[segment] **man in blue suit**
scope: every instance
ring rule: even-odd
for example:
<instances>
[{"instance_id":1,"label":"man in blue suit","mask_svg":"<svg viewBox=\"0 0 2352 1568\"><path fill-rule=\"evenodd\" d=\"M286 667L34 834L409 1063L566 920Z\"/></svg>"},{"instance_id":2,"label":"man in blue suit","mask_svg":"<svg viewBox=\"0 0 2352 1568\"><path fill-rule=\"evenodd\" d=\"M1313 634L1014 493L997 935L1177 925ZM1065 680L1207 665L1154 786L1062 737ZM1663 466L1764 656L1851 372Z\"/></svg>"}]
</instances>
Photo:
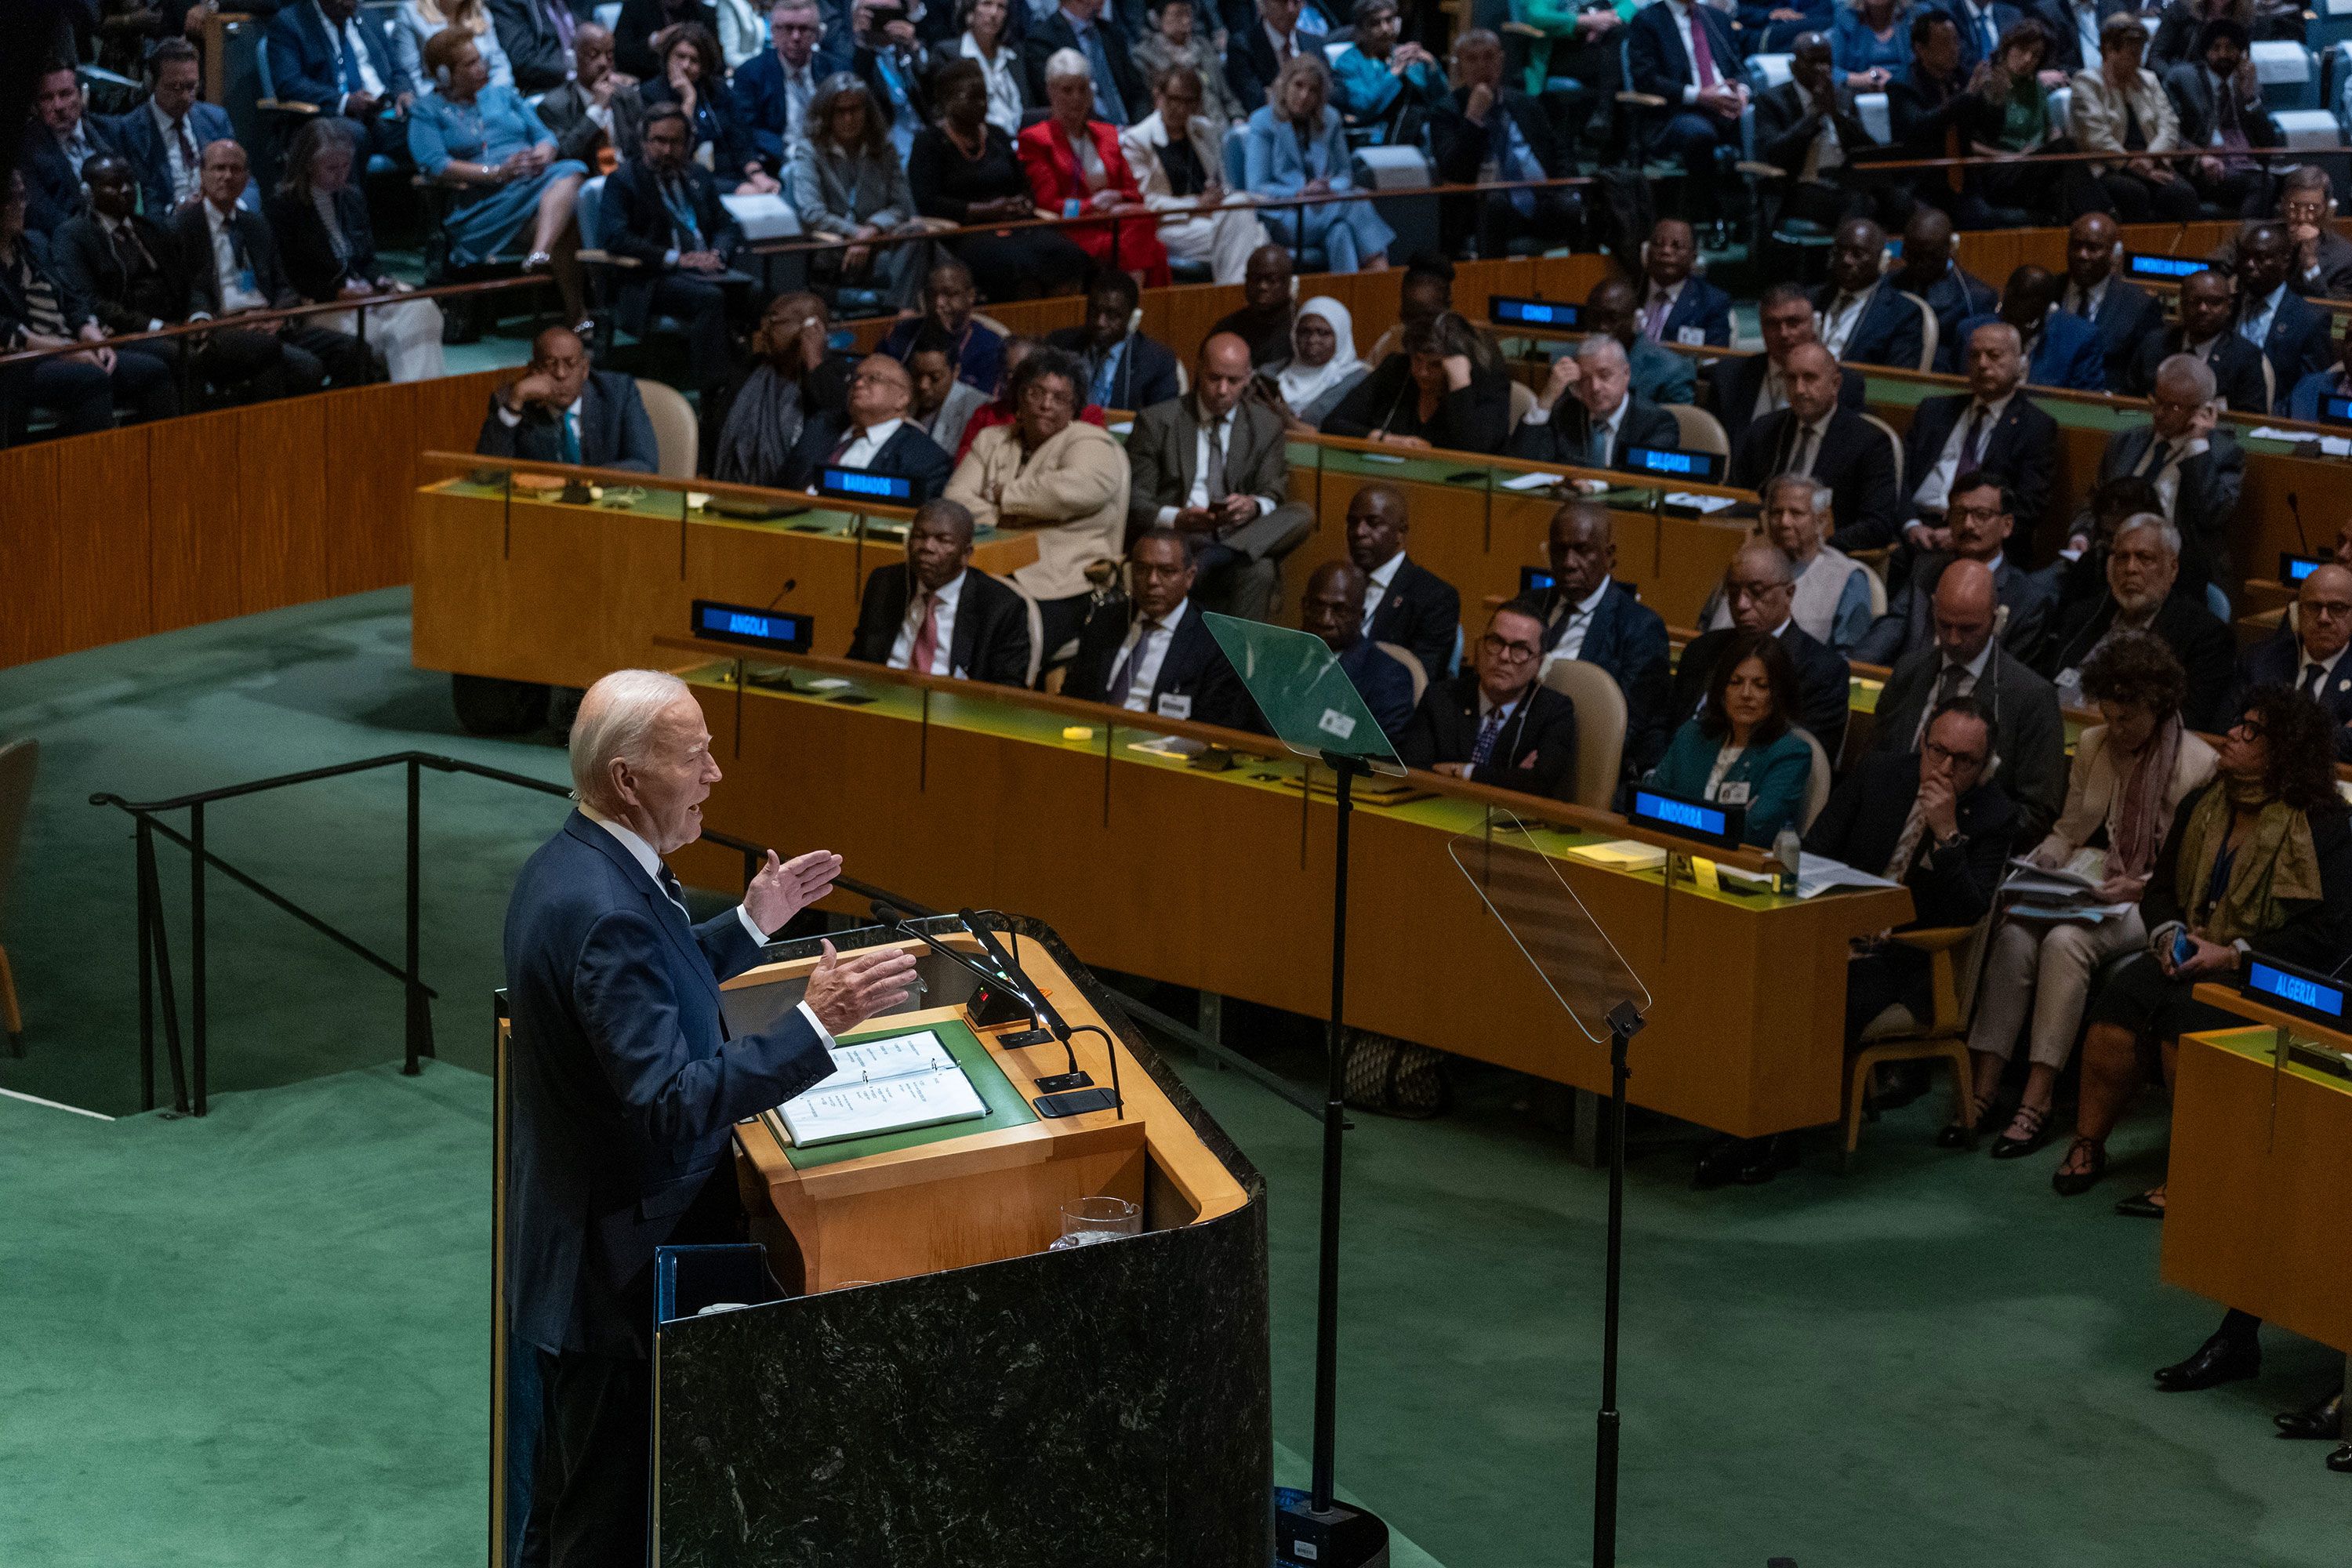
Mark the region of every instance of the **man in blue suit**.
<instances>
[{"instance_id":1,"label":"man in blue suit","mask_svg":"<svg viewBox=\"0 0 2352 1568\"><path fill-rule=\"evenodd\" d=\"M122 153L136 170L144 216L167 228L174 211L200 195L202 149L216 142L236 140L226 110L200 98L201 70L197 49L183 38L168 38L158 44L148 63L152 92L146 101L108 122ZM258 184L249 181L238 205L258 212Z\"/></svg>"},{"instance_id":2,"label":"man in blue suit","mask_svg":"<svg viewBox=\"0 0 2352 1568\"><path fill-rule=\"evenodd\" d=\"M92 158L116 153L116 142L105 123L84 113L84 96L73 66L60 62L44 68L37 80L35 118L25 126L19 159L27 191L26 230L47 237L83 207L81 168Z\"/></svg>"},{"instance_id":3,"label":"man in blue suit","mask_svg":"<svg viewBox=\"0 0 2352 1568\"><path fill-rule=\"evenodd\" d=\"M593 369L587 348L569 328L547 328L534 341L532 357L522 375L495 390L475 448L481 455L651 472L658 470L659 455L650 419L632 377Z\"/></svg>"},{"instance_id":4,"label":"man in blue suit","mask_svg":"<svg viewBox=\"0 0 2352 1568\"><path fill-rule=\"evenodd\" d=\"M817 87L833 74L852 68L847 47L830 47L824 41L824 23L815 0L778 0L770 12L772 46L745 61L733 75L731 91L743 142L752 148L770 174L781 174L793 145L802 138L806 108Z\"/></svg>"},{"instance_id":5,"label":"man in blue suit","mask_svg":"<svg viewBox=\"0 0 2352 1568\"><path fill-rule=\"evenodd\" d=\"M659 1246L741 1239L743 1224L728 1151L732 1124L800 1094L832 1072L835 1037L904 1000L914 984L914 959L895 947L842 962L826 942L802 1002L770 1028L732 1037L722 1013L719 984L758 963L768 937L831 890L841 858L820 850L782 864L772 850L737 908L697 926L664 857L700 837L702 803L720 776L700 709L685 684L658 671L624 670L603 678L583 697L568 742L578 808L523 867L508 909L503 942L511 1026L511 1129L506 1294L510 1333L537 1361L542 1407L513 1413L521 1435L543 1439L535 1518L544 1521L552 1564L644 1563L648 1550L651 1267Z\"/></svg>"},{"instance_id":6,"label":"man in blue suit","mask_svg":"<svg viewBox=\"0 0 2352 1568\"><path fill-rule=\"evenodd\" d=\"M2020 10L2004 0L1944 0L1942 6L1954 19L1960 37L1961 51L1960 72L1964 78L1972 78L1978 65L1994 56L2000 37L2021 19Z\"/></svg>"},{"instance_id":7,"label":"man in blue suit","mask_svg":"<svg viewBox=\"0 0 2352 1568\"><path fill-rule=\"evenodd\" d=\"M2294 633L2264 638L2247 648L2239 659L2237 682L2222 715L2229 719L2243 712L2245 700L2254 688L2266 685L2286 686L2311 697L2330 718L2335 757L2340 762L2352 761L2352 661L2345 653L2352 641L2352 571L2333 563L2315 568L2299 585Z\"/></svg>"},{"instance_id":8,"label":"man in blue suit","mask_svg":"<svg viewBox=\"0 0 2352 1568\"><path fill-rule=\"evenodd\" d=\"M1741 115L1749 97L1729 20L1712 5L1679 0L1661 0L1636 9L1625 25L1629 85L1668 100L1648 146L1652 155L1679 157L1693 175L1696 200L1703 205L1715 203L1713 175L1717 148L1738 144Z\"/></svg>"},{"instance_id":9,"label":"man in blue suit","mask_svg":"<svg viewBox=\"0 0 2352 1568\"><path fill-rule=\"evenodd\" d=\"M1728 347L1731 336L1731 300L1727 292L1692 273L1698 251L1691 225L1679 218L1664 217L1655 223L1643 251L1644 283L1635 320L1640 335L1660 345Z\"/></svg>"},{"instance_id":10,"label":"man in blue suit","mask_svg":"<svg viewBox=\"0 0 2352 1568\"><path fill-rule=\"evenodd\" d=\"M1671 734L1668 639L1662 617L1640 602L1633 589L1612 578L1615 556L1611 513L1597 502L1572 500L1556 510L1549 530L1548 554L1553 583L1538 601L1544 623L1543 668L1560 658L1579 659L1606 670L1624 695L1627 711L1622 763L1625 778L1639 779L1662 757Z\"/></svg>"},{"instance_id":11,"label":"man in blue suit","mask_svg":"<svg viewBox=\"0 0 2352 1568\"><path fill-rule=\"evenodd\" d=\"M2263 352L2273 366L2277 405L2283 405L2299 382L2312 372L2326 368L2331 361L2327 317L2293 291L2288 283L2296 264L2296 248L2283 225L2268 220L2248 225L2237 241L2238 318L2235 330L2240 337Z\"/></svg>"},{"instance_id":12,"label":"man in blue suit","mask_svg":"<svg viewBox=\"0 0 2352 1568\"><path fill-rule=\"evenodd\" d=\"M1885 238L1877 223L1858 216L1843 223L1835 232L1827 282L1814 291L1813 301L1820 318L1819 341L1841 363L1872 364L1913 371L1920 369L1925 342L1925 308L1881 276Z\"/></svg>"},{"instance_id":13,"label":"man in blue suit","mask_svg":"<svg viewBox=\"0 0 2352 1568\"><path fill-rule=\"evenodd\" d=\"M2067 252L2068 281L2061 300L2062 310L2092 324L2099 338L2108 390L2126 391L2130 363L2145 340L2163 332L2164 310L2145 289L2116 274L2123 251L2115 220L2106 214L2093 212L2078 216L2069 227Z\"/></svg>"},{"instance_id":14,"label":"man in blue suit","mask_svg":"<svg viewBox=\"0 0 2352 1568\"><path fill-rule=\"evenodd\" d=\"M401 65L381 22L360 14L359 0L303 0L276 12L268 25L264 39L274 92L278 99L315 104L320 112L344 117L362 159L377 154L406 162L406 110L415 95L415 85Z\"/></svg>"},{"instance_id":15,"label":"man in blue suit","mask_svg":"<svg viewBox=\"0 0 2352 1568\"><path fill-rule=\"evenodd\" d=\"M2032 385L2096 392L2107 392L2105 351L2097 328L2079 316L2055 308L2063 288L2058 279L2043 268L2028 264L2014 270L2006 283L1998 312L1969 317L1958 325L1962 349L1976 328L1999 320L2017 329L2026 357L2026 381Z\"/></svg>"}]
</instances>

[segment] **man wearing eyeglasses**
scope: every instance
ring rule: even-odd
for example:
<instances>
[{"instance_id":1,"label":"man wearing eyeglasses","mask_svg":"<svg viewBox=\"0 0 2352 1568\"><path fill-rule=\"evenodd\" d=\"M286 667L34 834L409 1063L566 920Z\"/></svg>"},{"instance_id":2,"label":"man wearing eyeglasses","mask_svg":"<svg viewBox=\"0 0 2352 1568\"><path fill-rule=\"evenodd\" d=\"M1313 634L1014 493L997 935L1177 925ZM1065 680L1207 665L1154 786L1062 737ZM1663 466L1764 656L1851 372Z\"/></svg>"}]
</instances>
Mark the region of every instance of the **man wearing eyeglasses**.
<instances>
[{"instance_id":1,"label":"man wearing eyeglasses","mask_svg":"<svg viewBox=\"0 0 2352 1568\"><path fill-rule=\"evenodd\" d=\"M1563 800L1576 757L1576 714L1571 700L1538 683L1546 629L1537 605L1517 599L1496 609L1473 648L1472 666L1452 679L1430 684L1397 750L1406 764L1487 785Z\"/></svg>"},{"instance_id":2,"label":"man wearing eyeglasses","mask_svg":"<svg viewBox=\"0 0 2352 1568\"><path fill-rule=\"evenodd\" d=\"M1191 598L1197 576L1192 539L1169 527L1151 527L1140 535L1128 552L1130 613L1123 621L1114 616L1096 615L1087 625L1064 687L1063 695L1162 717L1249 730L1262 730L1255 704Z\"/></svg>"},{"instance_id":3,"label":"man wearing eyeglasses","mask_svg":"<svg viewBox=\"0 0 2352 1568\"><path fill-rule=\"evenodd\" d=\"M847 49L820 47L825 26L816 0L779 0L769 12L772 47L746 60L734 74L731 89L740 121L762 166L771 174L780 173L803 133L806 110L816 85L834 74L852 68Z\"/></svg>"},{"instance_id":4,"label":"man wearing eyeglasses","mask_svg":"<svg viewBox=\"0 0 2352 1568\"><path fill-rule=\"evenodd\" d=\"M2150 398L2150 422L2116 431L2103 452L2095 483L2126 476L2146 479L2156 491L2159 510L2178 528L2183 540L2181 589L2200 593L2208 582L2231 582L2230 524L2241 499L2245 457L2227 427L2219 424L2214 403L2217 383L2212 366L2184 353L2166 360L2158 370ZM2073 531L2088 535L2088 517L2078 517Z\"/></svg>"},{"instance_id":5,"label":"man wearing eyeglasses","mask_svg":"<svg viewBox=\"0 0 2352 1568\"><path fill-rule=\"evenodd\" d=\"M2027 663L2036 658L2055 609L2055 589L2042 574L2030 572L2008 561L2005 547L2014 530L2016 505L2004 476L1987 468L1963 473L1953 482L1943 532L1949 540L1949 551L1925 554L1916 561L1903 589L1856 646L1852 656L1860 662L1892 665L1935 640L1930 606L1936 586L1945 571L1956 562L1979 562L1992 574L1998 605L2006 612L2000 634L2001 645Z\"/></svg>"},{"instance_id":6,"label":"man wearing eyeglasses","mask_svg":"<svg viewBox=\"0 0 2352 1568\"><path fill-rule=\"evenodd\" d=\"M1840 753L1851 700L1849 662L1805 631L1795 620L1796 573L1790 558L1772 543L1758 541L1741 547L1726 570L1722 600L1729 611L1730 626L1707 631L1686 646L1681 657L1669 708L1667 731L1696 714L1723 645L1735 629L1768 630L1782 642L1798 671L1801 721L1833 761Z\"/></svg>"},{"instance_id":7,"label":"man wearing eyeglasses","mask_svg":"<svg viewBox=\"0 0 2352 1568\"><path fill-rule=\"evenodd\" d=\"M2246 694L2259 686L2288 686L2317 701L2333 721L2335 752L2339 763L2352 759L2352 658L2346 657L2347 645L2352 645L2352 570L2328 563L2314 570L2299 587L2293 629L2253 646L2241 657L2235 690L2224 712L2243 712Z\"/></svg>"}]
</instances>

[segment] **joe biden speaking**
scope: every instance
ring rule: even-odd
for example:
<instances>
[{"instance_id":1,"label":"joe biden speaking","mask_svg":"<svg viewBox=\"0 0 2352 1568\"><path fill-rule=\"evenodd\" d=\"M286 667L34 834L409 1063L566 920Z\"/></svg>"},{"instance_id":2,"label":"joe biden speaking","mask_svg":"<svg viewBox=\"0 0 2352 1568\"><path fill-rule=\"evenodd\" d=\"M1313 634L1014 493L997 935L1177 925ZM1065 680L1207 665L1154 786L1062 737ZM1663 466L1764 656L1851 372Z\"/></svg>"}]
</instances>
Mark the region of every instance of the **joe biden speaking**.
<instances>
[{"instance_id":1,"label":"joe biden speaking","mask_svg":"<svg viewBox=\"0 0 2352 1568\"><path fill-rule=\"evenodd\" d=\"M659 1245L741 1240L744 1227L729 1153L731 1124L796 1096L830 1073L833 1038L912 994L915 960L896 949L840 961L828 942L798 1008L764 1032L731 1037L721 1015L719 983L755 965L767 937L830 890L841 857L819 850L781 864L772 850L737 909L698 925L690 922L679 882L661 858L699 837L701 805L720 777L700 708L682 681L656 671L626 670L607 675L587 691L569 735L577 809L523 867L508 910L503 942L511 1022L511 1138L507 1298L514 1338L535 1350L542 1392L529 1558L559 1565L645 1563L647 1554L652 1261Z\"/></svg>"}]
</instances>

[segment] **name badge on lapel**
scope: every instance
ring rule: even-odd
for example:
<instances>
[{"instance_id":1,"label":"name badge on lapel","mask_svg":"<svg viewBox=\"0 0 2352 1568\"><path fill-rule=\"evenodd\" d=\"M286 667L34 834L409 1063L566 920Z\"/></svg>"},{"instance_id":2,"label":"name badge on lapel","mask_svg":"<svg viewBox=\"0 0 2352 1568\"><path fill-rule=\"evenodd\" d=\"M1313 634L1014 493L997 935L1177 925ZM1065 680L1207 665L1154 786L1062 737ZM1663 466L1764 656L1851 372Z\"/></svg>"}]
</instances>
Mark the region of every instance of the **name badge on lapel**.
<instances>
[{"instance_id":1,"label":"name badge on lapel","mask_svg":"<svg viewBox=\"0 0 2352 1568\"><path fill-rule=\"evenodd\" d=\"M1160 696L1157 699L1156 710L1160 716L1188 721L1192 715L1192 699L1189 694L1168 693Z\"/></svg>"},{"instance_id":2,"label":"name badge on lapel","mask_svg":"<svg viewBox=\"0 0 2352 1568\"><path fill-rule=\"evenodd\" d=\"M1717 804L1727 806L1735 805L1744 806L1750 802L1750 784L1745 781L1726 781L1719 785L1715 798Z\"/></svg>"},{"instance_id":3,"label":"name badge on lapel","mask_svg":"<svg viewBox=\"0 0 2352 1568\"><path fill-rule=\"evenodd\" d=\"M1682 346L1697 347L1705 346L1705 336L1703 328L1686 326L1676 329L1675 335L1675 342Z\"/></svg>"}]
</instances>

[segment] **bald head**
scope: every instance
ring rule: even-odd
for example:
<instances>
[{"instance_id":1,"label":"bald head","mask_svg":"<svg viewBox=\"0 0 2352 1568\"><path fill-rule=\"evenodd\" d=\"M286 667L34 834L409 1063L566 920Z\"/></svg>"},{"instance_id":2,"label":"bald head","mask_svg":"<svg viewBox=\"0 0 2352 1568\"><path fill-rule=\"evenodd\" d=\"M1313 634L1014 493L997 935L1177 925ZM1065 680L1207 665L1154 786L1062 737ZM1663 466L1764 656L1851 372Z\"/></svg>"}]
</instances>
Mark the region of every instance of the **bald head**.
<instances>
[{"instance_id":1,"label":"bald head","mask_svg":"<svg viewBox=\"0 0 2352 1568\"><path fill-rule=\"evenodd\" d=\"M1923 203L1916 207L1904 228L1904 258L1906 269L1915 276L1931 278L1941 277L1950 260L1954 230L1949 217L1937 207Z\"/></svg>"},{"instance_id":2,"label":"bald head","mask_svg":"<svg viewBox=\"0 0 2352 1568\"><path fill-rule=\"evenodd\" d=\"M1790 561L1777 547L1764 541L1750 541L1737 551L1726 571L1724 588L1726 604L1735 625L1741 628L1776 634L1789 619L1795 584Z\"/></svg>"},{"instance_id":3,"label":"bald head","mask_svg":"<svg viewBox=\"0 0 2352 1568\"><path fill-rule=\"evenodd\" d=\"M1387 484L1374 483L1360 488L1350 500L1346 513L1347 544L1350 560L1366 574L1371 574L1404 549L1409 522L1406 503L1401 492Z\"/></svg>"},{"instance_id":4,"label":"bald head","mask_svg":"<svg viewBox=\"0 0 2352 1568\"><path fill-rule=\"evenodd\" d=\"M1960 559L1947 566L1937 582L1932 599L1936 639L1948 660L1964 664L1973 661L1990 639L1995 621L1997 597L1992 571L1984 562Z\"/></svg>"},{"instance_id":5,"label":"bald head","mask_svg":"<svg viewBox=\"0 0 2352 1568\"><path fill-rule=\"evenodd\" d=\"M1818 341L1798 344L1788 352L1783 360L1783 381L1789 409L1799 420L1810 424L1828 414L1836 405L1842 375L1835 358Z\"/></svg>"},{"instance_id":6,"label":"bald head","mask_svg":"<svg viewBox=\"0 0 2352 1568\"><path fill-rule=\"evenodd\" d=\"M846 404L852 422L862 430L895 419L904 419L911 405L913 391L910 376L905 365L890 356L877 353L861 360L851 376Z\"/></svg>"},{"instance_id":7,"label":"bald head","mask_svg":"<svg viewBox=\"0 0 2352 1568\"><path fill-rule=\"evenodd\" d=\"M1556 585L1563 597L1571 602L1581 601L1606 582L1614 563L1613 530L1610 514L1604 507L1591 501L1577 500L1566 503L1556 511L1549 528L1548 553Z\"/></svg>"},{"instance_id":8,"label":"bald head","mask_svg":"<svg viewBox=\"0 0 2352 1568\"><path fill-rule=\"evenodd\" d=\"M1363 606L1369 581L1364 572L1349 560L1332 560L1321 563L1307 578L1301 600L1301 627L1323 639L1335 654L1342 654L1360 640Z\"/></svg>"},{"instance_id":9,"label":"bald head","mask_svg":"<svg viewBox=\"0 0 2352 1568\"><path fill-rule=\"evenodd\" d=\"M1228 331L1210 335L1202 345L1194 387L1202 413L1213 419L1222 419L1239 401L1254 372L1250 345L1243 337Z\"/></svg>"}]
</instances>

